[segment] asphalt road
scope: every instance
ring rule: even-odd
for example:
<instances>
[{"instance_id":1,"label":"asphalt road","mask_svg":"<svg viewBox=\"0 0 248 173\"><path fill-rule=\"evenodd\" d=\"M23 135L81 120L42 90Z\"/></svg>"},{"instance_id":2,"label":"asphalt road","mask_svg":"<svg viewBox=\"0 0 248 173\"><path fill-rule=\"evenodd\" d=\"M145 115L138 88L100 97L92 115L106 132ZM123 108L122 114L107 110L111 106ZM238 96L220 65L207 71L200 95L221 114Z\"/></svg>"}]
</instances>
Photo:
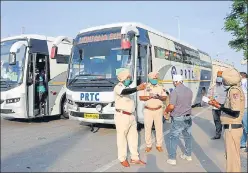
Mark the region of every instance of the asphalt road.
<instances>
[{"instance_id":1,"label":"asphalt road","mask_svg":"<svg viewBox=\"0 0 248 173\"><path fill-rule=\"evenodd\" d=\"M170 124L164 123L164 153L159 153L154 149L149 153L144 152L145 145L144 142L144 130L139 131L139 143L140 157L147 162L147 166L138 166L134 165L129 168L123 168L117 159L116 134L115 130L113 126L102 126L97 133L92 133L89 126L76 121L66 120L50 119L47 123L41 120L37 120L30 122L14 120L5 120L1 119L1 172L45 172L49 171L70 172L132 172L219 172L225 172L224 144L222 139L213 141L210 139L214 134L214 126L212 118L211 110L204 108L193 108L193 115L194 115L192 132L193 136L193 161L189 162L180 159L179 157L184 149L182 140L178 149L177 166L167 165L166 161L168 157L166 147ZM241 156L242 162L242 170L247 173L247 153L242 152Z\"/></svg>"}]
</instances>

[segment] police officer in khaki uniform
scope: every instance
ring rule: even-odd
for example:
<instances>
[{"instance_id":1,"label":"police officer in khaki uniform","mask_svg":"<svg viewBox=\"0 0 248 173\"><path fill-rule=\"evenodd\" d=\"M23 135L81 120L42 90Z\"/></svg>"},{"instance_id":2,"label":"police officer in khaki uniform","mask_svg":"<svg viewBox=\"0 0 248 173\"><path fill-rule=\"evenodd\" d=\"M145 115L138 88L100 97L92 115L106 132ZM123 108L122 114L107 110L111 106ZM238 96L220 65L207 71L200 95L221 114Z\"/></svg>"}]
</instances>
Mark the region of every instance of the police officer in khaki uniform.
<instances>
[{"instance_id":1,"label":"police officer in khaki uniform","mask_svg":"<svg viewBox=\"0 0 248 173\"><path fill-rule=\"evenodd\" d=\"M130 73L128 69L122 69L124 68L121 69L117 69L117 77L120 82L116 85L114 89L115 99L115 104L116 112L114 118L116 127L117 135L118 158L123 166L126 167L130 167L129 163L126 159L127 155L127 144L128 142L130 152L131 154L131 164L137 164L144 165L147 164L139 159L138 148L138 139L137 124L135 116L134 117L135 106L134 102L130 96L130 94L134 93L141 90L145 90L146 84L142 84L137 87L133 88L128 88L131 83L131 77Z\"/></svg>"},{"instance_id":2,"label":"police officer in khaki uniform","mask_svg":"<svg viewBox=\"0 0 248 173\"><path fill-rule=\"evenodd\" d=\"M156 131L156 139L157 141L156 148L159 152L163 151L162 147L163 135L163 123L162 119L163 115L163 103L166 99L166 93L162 86L158 84L158 73L154 72L152 72L148 74L149 83L140 98L140 100L145 101L144 114L145 137L146 145L147 146L145 152L150 152L152 148L152 143L151 134L153 122L154 120L154 123Z\"/></svg>"},{"instance_id":3,"label":"police officer in khaki uniform","mask_svg":"<svg viewBox=\"0 0 248 173\"><path fill-rule=\"evenodd\" d=\"M240 149L240 142L242 134L242 119L244 114L245 102L245 96L240 86L241 77L239 73L236 69L228 69L222 72L223 83L227 89L227 95L225 103L223 105L219 104L216 100L213 99L209 101L209 104L216 107L222 111L221 119L221 123L222 123L225 130L225 137L226 157L227 161L226 166L226 171L229 172L241 172Z\"/></svg>"}]
</instances>

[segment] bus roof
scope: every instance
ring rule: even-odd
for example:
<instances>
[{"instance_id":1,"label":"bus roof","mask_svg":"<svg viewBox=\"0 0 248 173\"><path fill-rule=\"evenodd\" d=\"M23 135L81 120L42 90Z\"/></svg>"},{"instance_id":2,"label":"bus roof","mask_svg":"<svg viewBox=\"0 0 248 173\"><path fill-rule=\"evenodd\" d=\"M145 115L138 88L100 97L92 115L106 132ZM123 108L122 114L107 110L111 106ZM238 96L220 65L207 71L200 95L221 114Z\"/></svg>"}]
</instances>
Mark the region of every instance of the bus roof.
<instances>
[{"instance_id":1,"label":"bus roof","mask_svg":"<svg viewBox=\"0 0 248 173\"><path fill-rule=\"evenodd\" d=\"M19 39L26 38L30 39L30 38L42 40L54 41L55 39L55 37L51 37L42 35L30 34L23 34L21 35L13 36L1 39L1 42L15 39Z\"/></svg>"},{"instance_id":2,"label":"bus roof","mask_svg":"<svg viewBox=\"0 0 248 173\"><path fill-rule=\"evenodd\" d=\"M199 50L195 47L189 44L182 41L180 41L177 39L171 36L158 31L150 27L140 23L134 22L124 22L122 23L115 23L111 24L103 25L92 27L85 29L82 30L78 33L80 34L85 32L89 32L91 31L104 29L108 28L117 27L121 27L127 25L131 25L142 28L160 36L164 37L172 41L179 43L188 47L194 49L198 51Z\"/></svg>"}]
</instances>

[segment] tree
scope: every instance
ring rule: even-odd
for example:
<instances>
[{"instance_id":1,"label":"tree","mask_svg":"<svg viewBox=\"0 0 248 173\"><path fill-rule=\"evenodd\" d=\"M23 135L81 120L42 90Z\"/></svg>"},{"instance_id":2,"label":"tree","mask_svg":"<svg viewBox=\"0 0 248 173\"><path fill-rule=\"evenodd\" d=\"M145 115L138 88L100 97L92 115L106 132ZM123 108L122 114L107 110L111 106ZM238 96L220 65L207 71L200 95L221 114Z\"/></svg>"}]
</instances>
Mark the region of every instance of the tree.
<instances>
[{"instance_id":1,"label":"tree","mask_svg":"<svg viewBox=\"0 0 248 173\"><path fill-rule=\"evenodd\" d=\"M248 59L247 48L247 38L248 22L247 24L248 18L248 14L247 10L248 0L233 0L232 9L225 19L224 28L225 31L230 32L233 37L233 38L228 44L231 48L237 51L243 51L244 57L245 61L246 60Z\"/></svg>"}]
</instances>

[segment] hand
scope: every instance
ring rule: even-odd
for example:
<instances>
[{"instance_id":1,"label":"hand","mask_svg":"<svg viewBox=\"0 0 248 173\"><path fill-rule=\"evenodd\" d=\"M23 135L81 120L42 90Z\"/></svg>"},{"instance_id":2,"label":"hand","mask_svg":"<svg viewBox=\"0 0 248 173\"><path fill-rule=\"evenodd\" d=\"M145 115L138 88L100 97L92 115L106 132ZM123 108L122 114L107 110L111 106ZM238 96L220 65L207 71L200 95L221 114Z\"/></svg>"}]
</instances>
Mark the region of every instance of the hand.
<instances>
[{"instance_id":1,"label":"hand","mask_svg":"<svg viewBox=\"0 0 248 173\"><path fill-rule=\"evenodd\" d=\"M211 100L215 99L211 96L207 97Z\"/></svg>"},{"instance_id":2,"label":"hand","mask_svg":"<svg viewBox=\"0 0 248 173\"><path fill-rule=\"evenodd\" d=\"M164 112L164 118L167 119L168 119L170 113L169 113L165 111Z\"/></svg>"},{"instance_id":3,"label":"hand","mask_svg":"<svg viewBox=\"0 0 248 173\"><path fill-rule=\"evenodd\" d=\"M140 84L138 87L137 85L137 89L138 91L143 90L146 88L146 83L144 83Z\"/></svg>"},{"instance_id":4,"label":"hand","mask_svg":"<svg viewBox=\"0 0 248 173\"><path fill-rule=\"evenodd\" d=\"M166 112L164 112L164 118L167 120L169 120L170 116L170 113Z\"/></svg>"},{"instance_id":5,"label":"hand","mask_svg":"<svg viewBox=\"0 0 248 173\"><path fill-rule=\"evenodd\" d=\"M159 99L161 97L157 94L152 97L155 99Z\"/></svg>"},{"instance_id":6,"label":"hand","mask_svg":"<svg viewBox=\"0 0 248 173\"><path fill-rule=\"evenodd\" d=\"M220 104L214 99L212 101L211 99L208 103L208 104L213 106L217 108L220 108Z\"/></svg>"}]
</instances>

